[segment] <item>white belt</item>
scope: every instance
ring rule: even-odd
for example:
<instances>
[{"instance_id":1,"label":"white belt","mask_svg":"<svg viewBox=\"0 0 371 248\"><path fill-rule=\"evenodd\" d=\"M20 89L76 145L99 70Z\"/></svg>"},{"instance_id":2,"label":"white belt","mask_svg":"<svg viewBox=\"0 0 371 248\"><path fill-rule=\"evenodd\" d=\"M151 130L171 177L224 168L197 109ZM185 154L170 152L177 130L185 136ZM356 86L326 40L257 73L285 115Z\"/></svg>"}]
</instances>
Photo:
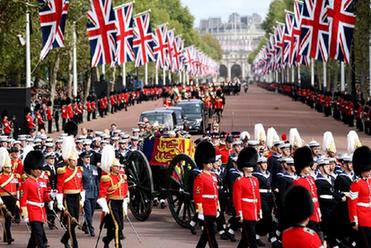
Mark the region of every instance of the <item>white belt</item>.
<instances>
[{"instance_id":1,"label":"white belt","mask_svg":"<svg viewBox=\"0 0 371 248\"><path fill-rule=\"evenodd\" d=\"M324 199L331 200L335 198L331 195L320 195L319 198Z\"/></svg>"},{"instance_id":2,"label":"white belt","mask_svg":"<svg viewBox=\"0 0 371 248\"><path fill-rule=\"evenodd\" d=\"M371 208L371 202L366 203L360 202L358 202L357 205L358 206L364 207Z\"/></svg>"},{"instance_id":3,"label":"white belt","mask_svg":"<svg viewBox=\"0 0 371 248\"><path fill-rule=\"evenodd\" d=\"M270 193L273 191L270 189L259 189L259 192L262 193Z\"/></svg>"},{"instance_id":4,"label":"white belt","mask_svg":"<svg viewBox=\"0 0 371 248\"><path fill-rule=\"evenodd\" d=\"M202 195L202 198L212 199L216 199L217 197L217 195L210 195L204 194L206 195Z\"/></svg>"},{"instance_id":5,"label":"white belt","mask_svg":"<svg viewBox=\"0 0 371 248\"><path fill-rule=\"evenodd\" d=\"M257 201L257 199L246 198L242 198L242 201L250 203L256 203Z\"/></svg>"},{"instance_id":6,"label":"white belt","mask_svg":"<svg viewBox=\"0 0 371 248\"><path fill-rule=\"evenodd\" d=\"M27 204L39 207L44 207L44 203L29 201L27 200L26 202Z\"/></svg>"},{"instance_id":7,"label":"white belt","mask_svg":"<svg viewBox=\"0 0 371 248\"><path fill-rule=\"evenodd\" d=\"M319 202L318 201L318 199L316 198L312 198L313 203Z\"/></svg>"}]
</instances>

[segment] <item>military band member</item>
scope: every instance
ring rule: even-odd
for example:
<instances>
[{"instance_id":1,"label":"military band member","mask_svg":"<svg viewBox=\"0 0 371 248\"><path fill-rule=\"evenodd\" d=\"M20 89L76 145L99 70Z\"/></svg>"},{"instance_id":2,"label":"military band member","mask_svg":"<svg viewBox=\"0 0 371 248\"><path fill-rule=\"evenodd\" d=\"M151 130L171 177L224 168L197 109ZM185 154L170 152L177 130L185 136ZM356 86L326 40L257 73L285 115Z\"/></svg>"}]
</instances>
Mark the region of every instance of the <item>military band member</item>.
<instances>
[{"instance_id":1,"label":"military band member","mask_svg":"<svg viewBox=\"0 0 371 248\"><path fill-rule=\"evenodd\" d=\"M45 183L40 178L42 171L43 162L44 158L42 153L39 151L30 151L27 155L24 161L24 165L25 171L28 175L21 187L20 194L20 204L22 211L23 220L31 226L31 236L29 240L27 248L32 248L36 247L41 248L46 248L46 237L43 225L46 221L45 202L51 201L55 196L54 194L49 192L47 187L45 187Z\"/></svg>"},{"instance_id":2,"label":"military band member","mask_svg":"<svg viewBox=\"0 0 371 248\"><path fill-rule=\"evenodd\" d=\"M19 207L19 200L18 202L19 195L20 175L12 172L12 166L10 162L9 154L5 148L0 148L0 167L1 171L0 176L0 210L5 219L3 237L3 241L9 244L11 244L14 240L12 236L11 230L12 218Z\"/></svg>"},{"instance_id":3,"label":"military band member","mask_svg":"<svg viewBox=\"0 0 371 248\"><path fill-rule=\"evenodd\" d=\"M350 190L350 196L348 201L349 217L351 223L353 227L358 233L358 240L357 245L360 247L371 247L371 219L370 217L371 211L371 151L368 146L363 146L356 149L353 155L353 160L354 172L359 178L354 181L351 185Z\"/></svg>"},{"instance_id":4,"label":"military band member","mask_svg":"<svg viewBox=\"0 0 371 248\"><path fill-rule=\"evenodd\" d=\"M216 155L215 149L212 144L206 141L202 141L197 145L195 153L195 161L198 168L202 169L202 171L195 179L193 187L193 196L196 210L199 220L204 222L203 223L204 228L196 247L199 248L206 247L207 242L211 248L217 248L218 244L215 238L215 231L214 227L217 215L220 210L219 200L218 199L217 178L215 174L211 172Z\"/></svg>"},{"instance_id":5,"label":"military band member","mask_svg":"<svg viewBox=\"0 0 371 248\"><path fill-rule=\"evenodd\" d=\"M237 216L242 224L242 233L241 239L237 247L239 248L246 247L255 248L257 247L256 236L256 224L262 217L262 212L260 195L259 190L259 180L255 177L252 174L257 165L258 155L257 151L254 148L249 147L242 149L238 156L237 161L238 169L243 172L243 176L237 179L233 186L233 201Z\"/></svg>"},{"instance_id":6,"label":"military band member","mask_svg":"<svg viewBox=\"0 0 371 248\"><path fill-rule=\"evenodd\" d=\"M314 211L313 201L311 195L306 188L296 185L289 189L285 197L284 205L285 213L285 218L290 227L283 232L282 237L282 243L284 248L319 248L323 247L320 238L316 232L306 227L309 221L310 216L312 216Z\"/></svg>"}]
</instances>

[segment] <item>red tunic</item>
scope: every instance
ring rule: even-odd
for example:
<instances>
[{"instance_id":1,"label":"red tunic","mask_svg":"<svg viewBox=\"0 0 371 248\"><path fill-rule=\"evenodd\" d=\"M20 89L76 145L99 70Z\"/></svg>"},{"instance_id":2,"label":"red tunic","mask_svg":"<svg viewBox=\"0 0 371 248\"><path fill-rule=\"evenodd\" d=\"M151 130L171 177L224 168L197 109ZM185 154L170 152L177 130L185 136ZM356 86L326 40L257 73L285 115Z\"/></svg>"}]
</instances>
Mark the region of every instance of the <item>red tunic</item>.
<instances>
[{"instance_id":1,"label":"red tunic","mask_svg":"<svg viewBox=\"0 0 371 248\"><path fill-rule=\"evenodd\" d=\"M260 217L262 209L261 208L261 203L259 189L259 182L257 178L253 177L241 177L237 179L233 185L233 203L237 214L242 210L243 219L250 221L258 221Z\"/></svg>"},{"instance_id":2,"label":"red tunic","mask_svg":"<svg viewBox=\"0 0 371 248\"><path fill-rule=\"evenodd\" d=\"M24 171L23 164L22 160L20 159L15 160L11 159L12 169L13 173L20 174L18 175L23 175Z\"/></svg>"},{"instance_id":3,"label":"red tunic","mask_svg":"<svg viewBox=\"0 0 371 248\"><path fill-rule=\"evenodd\" d=\"M233 149L229 149L229 150L225 147L227 146L221 146L219 149L219 154L221 155L221 159L223 164L227 164L229 159L229 156L234 153Z\"/></svg>"},{"instance_id":4,"label":"red tunic","mask_svg":"<svg viewBox=\"0 0 371 248\"><path fill-rule=\"evenodd\" d=\"M46 111L47 117L47 119L48 121L52 120L53 116L52 110L51 107L48 107Z\"/></svg>"},{"instance_id":5,"label":"red tunic","mask_svg":"<svg viewBox=\"0 0 371 248\"><path fill-rule=\"evenodd\" d=\"M223 109L223 104L224 106L223 101L223 99L218 97L217 97L214 102L214 107L216 110L220 110Z\"/></svg>"},{"instance_id":6,"label":"red tunic","mask_svg":"<svg viewBox=\"0 0 371 248\"><path fill-rule=\"evenodd\" d=\"M62 119L67 119L68 117L67 108L64 104L61 109L61 115Z\"/></svg>"},{"instance_id":7,"label":"red tunic","mask_svg":"<svg viewBox=\"0 0 371 248\"><path fill-rule=\"evenodd\" d=\"M12 130L10 122L6 119L3 119L2 123L3 129L4 134L6 135L10 135Z\"/></svg>"},{"instance_id":8,"label":"red tunic","mask_svg":"<svg viewBox=\"0 0 371 248\"><path fill-rule=\"evenodd\" d=\"M57 179L57 189L58 193L69 194L77 194L81 192L82 190L82 174L83 168L79 166L76 166L75 169L71 169L68 165L64 167L58 168L57 173L58 174Z\"/></svg>"},{"instance_id":9,"label":"red tunic","mask_svg":"<svg viewBox=\"0 0 371 248\"><path fill-rule=\"evenodd\" d=\"M282 235L282 244L284 248L298 248L296 247L305 248L318 248L323 247L320 239L317 233L312 230L305 227L299 227L292 227L285 230Z\"/></svg>"},{"instance_id":10,"label":"red tunic","mask_svg":"<svg viewBox=\"0 0 371 248\"><path fill-rule=\"evenodd\" d=\"M203 172L199 174L196 178L194 182L193 191L193 196L195 204L197 209L202 212L206 216L217 216L218 199L217 178L214 173L207 173L203 171ZM202 206L202 210L198 208L200 204Z\"/></svg>"},{"instance_id":11,"label":"red tunic","mask_svg":"<svg viewBox=\"0 0 371 248\"><path fill-rule=\"evenodd\" d=\"M88 100L86 103L86 108L87 112L90 112L88 113L92 112L92 109L91 104Z\"/></svg>"},{"instance_id":12,"label":"red tunic","mask_svg":"<svg viewBox=\"0 0 371 248\"><path fill-rule=\"evenodd\" d=\"M67 107L67 115L69 119L72 119L74 116L73 109L71 104L70 103Z\"/></svg>"},{"instance_id":13,"label":"red tunic","mask_svg":"<svg viewBox=\"0 0 371 248\"><path fill-rule=\"evenodd\" d=\"M371 178L366 179L358 179L351 184L350 191L350 196L348 202L349 216L350 222L356 222L359 226L364 227L371 227L371 217L370 219L371 211Z\"/></svg>"},{"instance_id":14,"label":"red tunic","mask_svg":"<svg viewBox=\"0 0 371 248\"><path fill-rule=\"evenodd\" d=\"M122 200L127 197L128 189L128 185L126 175L123 173L116 174L108 173L110 174L103 175L101 179L99 193L98 199L104 197L110 200Z\"/></svg>"},{"instance_id":15,"label":"red tunic","mask_svg":"<svg viewBox=\"0 0 371 248\"><path fill-rule=\"evenodd\" d=\"M0 196L9 196L9 193L12 193L10 194L14 196L18 195L15 193L17 193L20 181L20 177L19 174L11 173L12 174L7 174L3 172L4 173L0 173Z\"/></svg>"},{"instance_id":16,"label":"red tunic","mask_svg":"<svg viewBox=\"0 0 371 248\"><path fill-rule=\"evenodd\" d=\"M30 115L29 114L26 118L27 125L28 129L33 129L35 128L35 124L32 116Z\"/></svg>"},{"instance_id":17,"label":"red tunic","mask_svg":"<svg viewBox=\"0 0 371 248\"><path fill-rule=\"evenodd\" d=\"M313 203L314 209L313 213L310 217L310 221L316 222L320 222L321 220L321 214L319 206L317 191L317 188L314 180L313 177L310 176L304 177L301 176L294 180L293 185L299 185L307 189L311 195Z\"/></svg>"},{"instance_id":18,"label":"red tunic","mask_svg":"<svg viewBox=\"0 0 371 248\"><path fill-rule=\"evenodd\" d=\"M20 194L20 204L21 208L27 207L28 217L30 222L34 221L41 222L46 222L46 214L45 210L44 203L51 200L47 188L43 179L37 179L30 176L23 183L21 187Z\"/></svg>"}]
</instances>

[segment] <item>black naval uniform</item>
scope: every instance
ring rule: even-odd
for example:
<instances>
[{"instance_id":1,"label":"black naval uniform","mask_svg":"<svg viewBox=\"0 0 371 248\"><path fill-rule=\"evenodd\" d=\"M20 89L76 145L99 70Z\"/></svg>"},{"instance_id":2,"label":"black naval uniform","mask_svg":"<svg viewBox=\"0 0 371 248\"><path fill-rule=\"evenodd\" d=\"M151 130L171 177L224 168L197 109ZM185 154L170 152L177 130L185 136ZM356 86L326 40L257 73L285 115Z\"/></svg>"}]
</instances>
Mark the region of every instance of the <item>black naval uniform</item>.
<instances>
[{"instance_id":1,"label":"black naval uniform","mask_svg":"<svg viewBox=\"0 0 371 248\"><path fill-rule=\"evenodd\" d=\"M226 172L226 167L222 167L218 170L214 170L214 172L217 176L218 181L217 186L218 184L218 191L220 207L220 213L216 220L217 228L217 230L223 239L226 239L225 235L226 223L225 217L224 213L225 213L228 200L228 193L227 188L225 184Z\"/></svg>"}]
</instances>

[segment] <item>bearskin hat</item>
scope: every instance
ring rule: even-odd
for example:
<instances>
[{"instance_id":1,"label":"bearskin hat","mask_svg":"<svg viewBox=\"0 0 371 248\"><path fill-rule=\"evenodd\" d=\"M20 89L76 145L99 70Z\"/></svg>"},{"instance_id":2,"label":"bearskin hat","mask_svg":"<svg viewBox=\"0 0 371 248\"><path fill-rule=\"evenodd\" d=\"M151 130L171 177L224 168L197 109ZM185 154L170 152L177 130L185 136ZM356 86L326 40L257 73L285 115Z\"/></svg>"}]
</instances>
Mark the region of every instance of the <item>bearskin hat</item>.
<instances>
[{"instance_id":1,"label":"bearskin hat","mask_svg":"<svg viewBox=\"0 0 371 248\"><path fill-rule=\"evenodd\" d=\"M208 163L213 163L215 162L216 152L214 147L210 142L206 141L202 141L196 146L195 155L195 161L198 168L203 169L203 164Z\"/></svg>"},{"instance_id":2,"label":"bearskin hat","mask_svg":"<svg viewBox=\"0 0 371 248\"><path fill-rule=\"evenodd\" d=\"M286 222L290 225L298 224L302 222L306 219L311 216L314 210L312 199L311 195L307 189L301 186L292 186L287 192L284 199L284 204L285 216Z\"/></svg>"},{"instance_id":3,"label":"bearskin hat","mask_svg":"<svg viewBox=\"0 0 371 248\"><path fill-rule=\"evenodd\" d=\"M255 148L251 147L247 147L243 149L242 149L238 155L237 161L236 162L239 170L242 171L243 168L246 167L252 167L255 169L257 164L258 158L258 154Z\"/></svg>"},{"instance_id":4,"label":"bearskin hat","mask_svg":"<svg viewBox=\"0 0 371 248\"><path fill-rule=\"evenodd\" d=\"M297 149L294 153L294 165L297 173L300 174L301 172L305 167L312 166L313 162L312 152L311 152L310 148L306 147L301 147Z\"/></svg>"},{"instance_id":5,"label":"bearskin hat","mask_svg":"<svg viewBox=\"0 0 371 248\"><path fill-rule=\"evenodd\" d=\"M76 136L78 132L78 126L74 121L70 121L66 123L64 127L64 132L68 134L69 135L71 135Z\"/></svg>"},{"instance_id":6,"label":"bearskin hat","mask_svg":"<svg viewBox=\"0 0 371 248\"><path fill-rule=\"evenodd\" d=\"M26 156L24 160L24 169L27 174L30 174L31 170L40 169L42 169L44 162L44 157L42 152L38 150L32 150L34 151L30 151Z\"/></svg>"},{"instance_id":7,"label":"bearskin hat","mask_svg":"<svg viewBox=\"0 0 371 248\"><path fill-rule=\"evenodd\" d=\"M365 171L371 170L371 151L369 147L367 146L362 146L358 148L354 151L354 152L352 161L355 174L359 176L360 176L361 173Z\"/></svg>"}]
</instances>

